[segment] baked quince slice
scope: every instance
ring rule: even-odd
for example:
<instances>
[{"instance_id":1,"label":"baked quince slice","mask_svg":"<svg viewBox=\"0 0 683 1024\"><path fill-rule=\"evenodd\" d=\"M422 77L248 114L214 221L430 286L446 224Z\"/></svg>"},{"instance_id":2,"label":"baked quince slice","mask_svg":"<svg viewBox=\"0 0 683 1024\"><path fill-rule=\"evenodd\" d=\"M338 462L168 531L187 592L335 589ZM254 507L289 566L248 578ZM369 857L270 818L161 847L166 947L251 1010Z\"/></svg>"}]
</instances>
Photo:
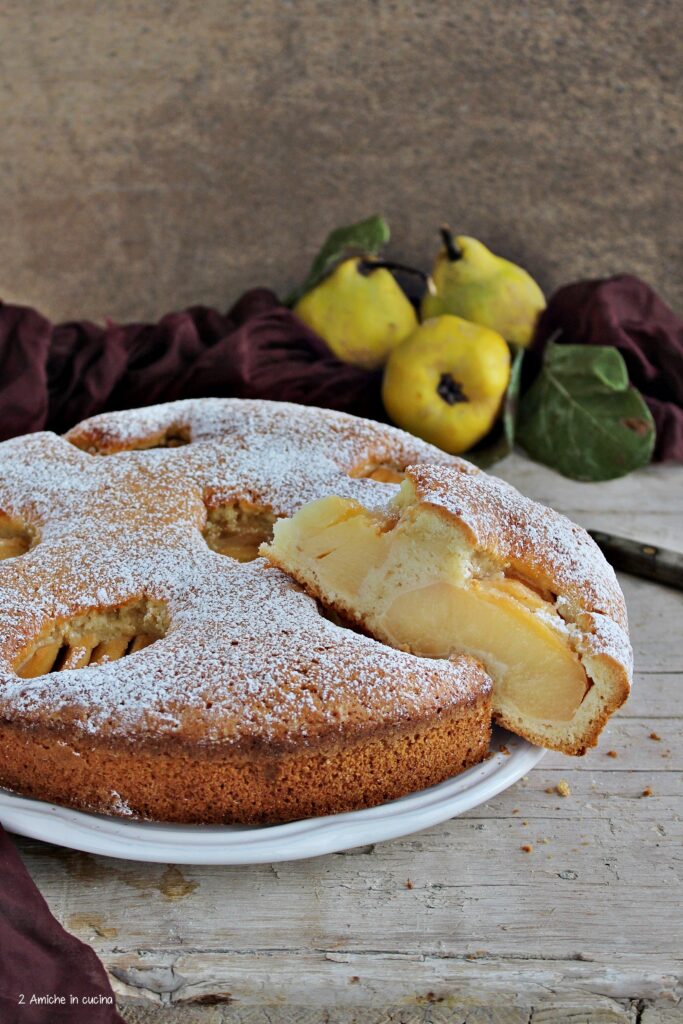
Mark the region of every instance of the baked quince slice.
<instances>
[{"instance_id":1,"label":"baked quince slice","mask_svg":"<svg viewBox=\"0 0 683 1024\"><path fill-rule=\"evenodd\" d=\"M367 508L353 498L331 496L315 501L275 526L273 541L260 551L272 563L289 573L320 601L379 640L421 656L444 658L463 652L479 658L494 681L493 716L504 726L536 743L569 753L582 753L595 742L609 714L625 700L630 688L631 658L623 599L611 568L585 532L551 510L527 499L497 479L448 467L410 467L396 497L382 510Z\"/></svg>"}]
</instances>

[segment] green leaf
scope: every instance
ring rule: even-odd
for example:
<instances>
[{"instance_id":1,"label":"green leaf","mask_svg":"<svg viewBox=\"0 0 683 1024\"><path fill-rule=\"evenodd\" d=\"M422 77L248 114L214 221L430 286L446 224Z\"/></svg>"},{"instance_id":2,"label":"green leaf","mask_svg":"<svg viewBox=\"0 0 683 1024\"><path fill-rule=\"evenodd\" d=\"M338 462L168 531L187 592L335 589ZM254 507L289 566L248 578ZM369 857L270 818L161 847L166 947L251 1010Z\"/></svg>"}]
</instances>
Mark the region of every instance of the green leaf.
<instances>
[{"instance_id":1,"label":"green leaf","mask_svg":"<svg viewBox=\"0 0 683 1024\"><path fill-rule=\"evenodd\" d=\"M468 460L485 469L502 459L512 451L515 443L516 424L520 389L522 364L525 350L521 347L511 344L512 356L510 377L503 402L501 415L496 426L479 447L465 455Z\"/></svg>"},{"instance_id":2,"label":"green leaf","mask_svg":"<svg viewBox=\"0 0 683 1024\"><path fill-rule=\"evenodd\" d=\"M291 307L305 294L319 283L344 259L354 255L376 255L389 240L390 230L386 221L378 214L367 219L354 224L338 228L331 232L313 262L305 281L287 297L285 304Z\"/></svg>"},{"instance_id":3,"label":"green leaf","mask_svg":"<svg viewBox=\"0 0 683 1024\"><path fill-rule=\"evenodd\" d=\"M518 425L518 441L532 458L556 469L567 477L584 481L608 480L624 475L650 462L655 440L655 431L653 419L640 393L629 384L627 368L619 351L613 347L549 343L547 347L541 372L521 402Z\"/></svg>"}]
</instances>

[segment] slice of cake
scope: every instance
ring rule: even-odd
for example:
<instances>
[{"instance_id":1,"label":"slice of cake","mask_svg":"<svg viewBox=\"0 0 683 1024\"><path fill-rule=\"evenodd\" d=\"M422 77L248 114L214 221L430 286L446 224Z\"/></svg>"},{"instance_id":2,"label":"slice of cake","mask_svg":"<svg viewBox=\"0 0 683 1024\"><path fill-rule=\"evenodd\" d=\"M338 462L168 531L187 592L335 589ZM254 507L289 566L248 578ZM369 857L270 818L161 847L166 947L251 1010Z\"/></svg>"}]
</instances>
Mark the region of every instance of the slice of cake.
<instances>
[{"instance_id":1,"label":"slice of cake","mask_svg":"<svg viewBox=\"0 0 683 1024\"><path fill-rule=\"evenodd\" d=\"M614 573L587 533L553 510L527 499L505 483L483 473L463 473L451 467L411 466L398 494L383 511L370 510L352 499L333 496L316 500L276 525L272 542L260 548L263 555L295 578L321 602L384 643L425 657L444 658L466 652L481 661L494 681L493 714L497 722L535 743L570 754L581 754L594 745L609 715L625 701L630 689L632 663L624 601Z\"/></svg>"}]
</instances>

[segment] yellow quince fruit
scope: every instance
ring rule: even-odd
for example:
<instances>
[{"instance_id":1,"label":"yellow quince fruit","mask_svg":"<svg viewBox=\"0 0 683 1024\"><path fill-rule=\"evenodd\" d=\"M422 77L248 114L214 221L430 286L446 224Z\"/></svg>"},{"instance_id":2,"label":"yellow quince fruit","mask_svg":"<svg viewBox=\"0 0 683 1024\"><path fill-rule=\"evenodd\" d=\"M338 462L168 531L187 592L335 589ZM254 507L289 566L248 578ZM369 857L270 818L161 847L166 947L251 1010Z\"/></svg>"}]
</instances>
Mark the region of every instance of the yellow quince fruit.
<instances>
[{"instance_id":1,"label":"yellow quince fruit","mask_svg":"<svg viewBox=\"0 0 683 1024\"><path fill-rule=\"evenodd\" d=\"M449 229L445 227L440 230L444 245L438 254L432 273L433 289L424 296L421 309L423 319L450 313L491 328L501 334L508 341L527 348L531 343L539 314L546 306L545 298L539 286L523 268L492 253L482 242L467 236L453 237Z\"/></svg>"},{"instance_id":2,"label":"yellow quince fruit","mask_svg":"<svg viewBox=\"0 0 683 1024\"><path fill-rule=\"evenodd\" d=\"M382 398L388 414L397 425L452 454L466 452L488 433L498 416L510 377L510 348L498 332L453 315L443 315L427 320L390 353L383 377Z\"/></svg>"},{"instance_id":3,"label":"yellow quince fruit","mask_svg":"<svg viewBox=\"0 0 683 1024\"><path fill-rule=\"evenodd\" d=\"M418 322L414 308L391 273L380 263L371 259L354 257L345 260L326 278L302 297L295 305L293 312L325 341L333 353L343 361L371 370L382 366L390 352L416 328Z\"/></svg>"}]
</instances>

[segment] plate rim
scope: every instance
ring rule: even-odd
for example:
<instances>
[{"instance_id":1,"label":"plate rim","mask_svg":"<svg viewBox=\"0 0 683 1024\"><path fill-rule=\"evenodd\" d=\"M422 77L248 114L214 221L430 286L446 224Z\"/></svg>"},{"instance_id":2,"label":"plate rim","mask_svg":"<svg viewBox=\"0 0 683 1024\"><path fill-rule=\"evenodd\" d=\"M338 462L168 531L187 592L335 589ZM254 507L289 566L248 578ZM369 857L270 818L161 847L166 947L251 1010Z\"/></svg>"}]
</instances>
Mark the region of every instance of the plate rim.
<instances>
[{"instance_id":1,"label":"plate rim","mask_svg":"<svg viewBox=\"0 0 683 1024\"><path fill-rule=\"evenodd\" d=\"M494 729L489 756L473 767L438 784L370 808L268 826L192 825L153 822L94 814L28 798L0 789L0 821L6 831L91 854L152 863L196 865L239 865L273 863L305 859L412 834L473 809L514 784L541 761L547 750L499 728ZM504 741L508 754L494 750Z\"/></svg>"}]
</instances>

